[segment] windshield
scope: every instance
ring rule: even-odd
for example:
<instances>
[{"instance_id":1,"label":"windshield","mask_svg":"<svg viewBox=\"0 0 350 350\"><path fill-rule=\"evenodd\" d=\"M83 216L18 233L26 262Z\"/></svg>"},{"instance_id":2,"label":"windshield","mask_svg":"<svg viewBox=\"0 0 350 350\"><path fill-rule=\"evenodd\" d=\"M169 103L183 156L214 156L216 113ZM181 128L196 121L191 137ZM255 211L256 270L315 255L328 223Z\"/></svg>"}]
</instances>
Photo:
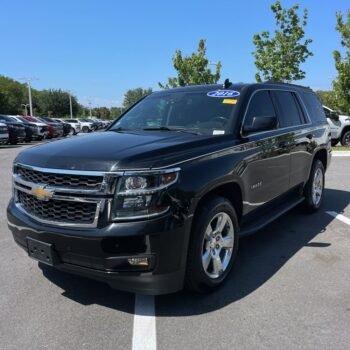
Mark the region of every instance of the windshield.
<instances>
[{"instance_id":1,"label":"windshield","mask_svg":"<svg viewBox=\"0 0 350 350\"><path fill-rule=\"evenodd\" d=\"M14 120L16 118L8 117L10 116L0 115L0 119L1 119L8 122L16 122L18 121Z\"/></svg>"},{"instance_id":2,"label":"windshield","mask_svg":"<svg viewBox=\"0 0 350 350\"><path fill-rule=\"evenodd\" d=\"M237 97L210 97L207 92L173 92L171 93L153 94L145 98L125 114L112 126L111 130L133 129L152 130L159 130L166 131L170 130L193 131L200 133L217 135L227 133L229 130L233 113L237 102Z\"/></svg>"}]
</instances>

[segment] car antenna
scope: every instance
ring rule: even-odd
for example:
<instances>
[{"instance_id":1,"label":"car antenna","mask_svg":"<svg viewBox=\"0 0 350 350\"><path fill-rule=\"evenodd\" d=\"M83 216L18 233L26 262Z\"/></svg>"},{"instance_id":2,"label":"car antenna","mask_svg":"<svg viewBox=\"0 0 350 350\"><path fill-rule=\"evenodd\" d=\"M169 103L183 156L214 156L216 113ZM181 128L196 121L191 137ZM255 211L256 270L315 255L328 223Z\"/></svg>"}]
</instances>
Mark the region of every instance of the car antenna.
<instances>
[{"instance_id":1,"label":"car antenna","mask_svg":"<svg viewBox=\"0 0 350 350\"><path fill-rule=\"evenodd\" d=\"M227 77L227 80L226 78L223 85L223 89L224 87L225 89L230 87L232 85L232 81L231 83L230 81Z\"/></svg>"}]
</instances>

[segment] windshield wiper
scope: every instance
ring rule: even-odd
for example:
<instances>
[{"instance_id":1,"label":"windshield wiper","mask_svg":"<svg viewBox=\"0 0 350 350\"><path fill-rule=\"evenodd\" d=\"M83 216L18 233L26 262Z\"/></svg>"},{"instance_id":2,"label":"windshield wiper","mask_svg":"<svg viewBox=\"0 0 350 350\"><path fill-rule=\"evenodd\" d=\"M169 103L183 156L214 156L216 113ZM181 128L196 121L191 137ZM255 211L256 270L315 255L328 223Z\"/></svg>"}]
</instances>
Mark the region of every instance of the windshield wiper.
<instances>
[{"instance_id":1,"label":"windshield wiper","mask_svg":"<svg viewBox=\"0 0 350 350\"><path fill-rule=\"evenodd\" d=\"M161 127L153 127L143 128L144 131L174 131L190 133L197 135L199 134L199 132L192 129L180 128L172 128L164 126L159 126Z\"/></svg>"}]
</instances>

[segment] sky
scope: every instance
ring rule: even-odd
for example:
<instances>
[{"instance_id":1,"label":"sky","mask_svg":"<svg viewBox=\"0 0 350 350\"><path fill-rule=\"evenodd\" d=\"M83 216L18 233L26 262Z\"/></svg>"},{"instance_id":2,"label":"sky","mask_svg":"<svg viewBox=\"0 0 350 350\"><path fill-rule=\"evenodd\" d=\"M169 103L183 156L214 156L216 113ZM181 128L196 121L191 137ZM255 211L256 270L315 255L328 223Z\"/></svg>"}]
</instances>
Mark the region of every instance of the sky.
<instances>
[{"instance_id":1,"label":"sky","mask_svg":"<svg viewBox=\"0 0 350 350\"><path fill-rule=\"evenodd\" d=\"M165 82L169 76L175 75L171 59L177 48L185 54L190 54L196 50L200 38L207 39L207 55L211 62L222 61L221 81L227 78L234 82L254 82L256 70L252 54L254 47L252 40L254 34L267 30L274 31L275 21L270 8L272 1L260 0L243 1L211 0L142 1L98 0L0 0L1 15L0 28L0 74L16 79L24 76L39 78L31 83L37 89L59 88L72 91L78 98L80 103L87 105L90 100L93 106L121 106L125 90L138 87L159 89L158 82ZM333 50L341 48L339 35L335 30L335 13L340 10L344 15L350 7L349 0L318 1L314 0L282 0L283 6L289 7L296 3L309 9L309 16L306 37L314 39L309 49L315 54L301 67L306 71L306 78L298 83L317 89L329 89L336 73L332 54Z\"/></svg>"}]
</instances>

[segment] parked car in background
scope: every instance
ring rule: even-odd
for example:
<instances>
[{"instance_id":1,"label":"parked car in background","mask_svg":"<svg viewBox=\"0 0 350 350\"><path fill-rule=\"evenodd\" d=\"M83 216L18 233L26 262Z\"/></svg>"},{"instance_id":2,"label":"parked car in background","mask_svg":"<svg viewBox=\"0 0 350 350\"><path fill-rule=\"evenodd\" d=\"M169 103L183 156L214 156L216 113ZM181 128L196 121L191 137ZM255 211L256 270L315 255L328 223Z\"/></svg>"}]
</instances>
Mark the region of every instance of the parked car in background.
<instances>
[{"instance_id":1,"label":"parked car in background","mask_svg":"<svg viewBox=\"0 0 350 350\"><path fill-rule=\"evenodd\" d=\"M19 122L14 121L12 118L6 115L0 115L0 122L6 124L8 128L9 133L9 137L8 141L9 143L14 145L18 143L19 142L23 142L26 136L25 128L23 124Z\"/></svg>"},{"instance_id":2,"label":"parked car in background","mask_svg":"<svg viewBox=\"0 0 350 350\"><path fill-rule=\"evenodd\" d=\"M73 130L69 123L67 123L63 121L60 119L56 118L52 118L52 120L63 125L63 134L64 138L65 136L73 134Z\"/></svg>"},{"instance_id":3,"label":"parked car in background","mask_svg":"<svg viewBox=\"0 0 350 350\"><path fill-rule=\"evenodd\" d=\"M112 122L111 120L102 120L103 125L104 123L104 128L106 128L110 126Z\"/></svg>"},{"instance_id":4,"label":"parked car in background","mask_svg":"<svg viewBox=\"0 0 350 350\"><path fill-rule=\"evenodd\" d=\"M37 126L38 128L38 136L37 140L42 140L48 138L49 132L49 128L47 124L42 122L38 120L33 117L27 116L23 116L19 117L22 118L27 121Z\"/></svg>"},{"instance_id":5,"label":"parked car in background","mask_svg":"<svg viewBox=\"0 0 350 350\"><path fill-rule=\"evenodd\" d=\"M59 123L48 117L35 117L53 128L52 137L60 137L64 136L63 124Z\"/></svg>"},{"instance_id":6,"label":"parked car in background","mask_svg":"<svg viewBox=\"0 0 350 350\"><path fill-rule=\"evenodd\" d=\"M7 125L4 123L0 123L0 144L6 144L8 142L9 138L9 131Z\"/></svg>"},{"instance_id":7,"label":"parked car in background","mask_svg":"<svg viewBox=\"0 0 350 350\"><path fill-rule=\"evenodd\" d=\"M94 123L83 118L79 118L77 119L81 126L81 130L83 133L87 133L95 130L95 127Z\"/></svg>"},{"instance_id":8,"label":"parked car in background","mask_svg":"<svg viewBox=\"0 0 350 350\"><path fill-rule=\"evenodd\" d=\"M80 118L80 120L84 122L91 123L92 130L95 131L98 129L98 123L97 123L93 120L89 118Z\"/></svg>"},{"instance_id":9,"label":"parked car in background","mask_svg":"<svg viewBox=\"0 0 350 350\"><path fill-rule=\"evenodd\" d=\"M39 127L33 123L19 116L10 116L14 121L22 123L24 125L26 134L25 141L26 142L30 142L34 140L38 140L40 136L39 135Z\"/></svg>"},{"instance_id":10,"label":"parked car in background","mask_svg":"<svg viewBox=\"0 0 350 350\"><path fill-rule=\"evenodd\" d=\"M336 111L324 105L323 106L324 111L327 118L327 121L330 126L331 130L332 146L336 145L340 142L344 146L350 146L350 116L342 115Z\"/></svg>"},{"instance_id":11,"label":"parked car in background","mask_svg":"<svg viewBox=\"0 0 350 350\"><path fill-rule=\"evenodd\" d=\"M73 134L76 135L81 131L81 123L76 119L60 119L64 122L67 123L71 126Z\"/></svg>"},{"instance_id":12,"label":"parked car in background","mask_svg":"<svg viewBox=\"0 0 350 350\"><path fill-rule=\"evenodd\" d=\"M101 120L95 117L92 117L87 119L90 120L94 122L97 128L97 129L101 129L103 128L103 124Z\"/></svg>"}]
</instances>

